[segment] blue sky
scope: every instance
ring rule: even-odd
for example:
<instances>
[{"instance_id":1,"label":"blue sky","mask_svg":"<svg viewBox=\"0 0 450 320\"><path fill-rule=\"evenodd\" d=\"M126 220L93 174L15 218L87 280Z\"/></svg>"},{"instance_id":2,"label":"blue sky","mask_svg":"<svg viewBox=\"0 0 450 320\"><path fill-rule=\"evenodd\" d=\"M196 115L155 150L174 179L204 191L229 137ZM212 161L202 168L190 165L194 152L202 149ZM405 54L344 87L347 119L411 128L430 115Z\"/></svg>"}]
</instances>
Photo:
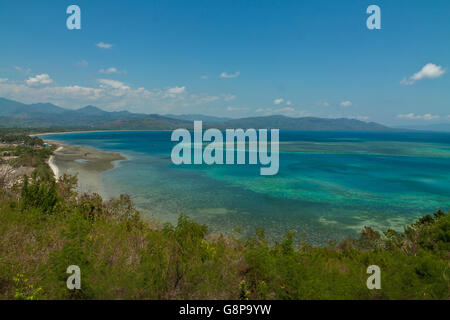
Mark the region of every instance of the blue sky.
<instances>
[{"instance_id":1,"label":"blue sky","mask_svg":"<svg viewBox=\"0 0 450 320\"><path fill-rule=\"evenodd\" d=\"M67 108L78 108L90 104L109 110L128 110L133 112L173 114L197 113L233 117L279 114L293 116L350 117L389 124L422 124L450 121L450 0L342 1L323 0L293 1L235 1L231 0L197 1L124 1L0 0L0 96L26 102L51 102ZM81 30L68 30L66 26L66 7L76 3L81 9ZM366 7L376 3L381 9L381 30L369 30L366 26Z\"/></svg>"}]
</instances>

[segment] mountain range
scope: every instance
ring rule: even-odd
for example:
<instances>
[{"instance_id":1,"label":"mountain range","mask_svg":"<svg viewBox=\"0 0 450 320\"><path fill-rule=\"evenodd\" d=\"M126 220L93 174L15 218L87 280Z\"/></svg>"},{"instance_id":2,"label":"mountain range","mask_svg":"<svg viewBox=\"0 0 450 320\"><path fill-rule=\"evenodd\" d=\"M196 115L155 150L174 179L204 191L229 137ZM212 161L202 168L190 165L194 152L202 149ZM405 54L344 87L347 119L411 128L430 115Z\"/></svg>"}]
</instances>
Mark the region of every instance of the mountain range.
<instances>
[{"instance_id":1,"label":"mountain range","mask_svg":"<svg viewBox=\"0 0 450 320\"><path fill-rule=\"evenodd\" d=\"M214 127L221 129L232 128L265 128L269 129L274 128L285 130L326 131L397 131L401 129L390 128L374 122L365 122L354 119L341 118L335 119L308 117L294 118L278 115L235 119L192 114L178 115L141 114L124 111L108 112L94 106L88 106L75 110L67 109L48 103L26 104L0 97L0 127L43 128L55 128L93 130L171 130L179 128L192 129L194 120L203 120L205 128Z\"/></svg>"}]
</instances>

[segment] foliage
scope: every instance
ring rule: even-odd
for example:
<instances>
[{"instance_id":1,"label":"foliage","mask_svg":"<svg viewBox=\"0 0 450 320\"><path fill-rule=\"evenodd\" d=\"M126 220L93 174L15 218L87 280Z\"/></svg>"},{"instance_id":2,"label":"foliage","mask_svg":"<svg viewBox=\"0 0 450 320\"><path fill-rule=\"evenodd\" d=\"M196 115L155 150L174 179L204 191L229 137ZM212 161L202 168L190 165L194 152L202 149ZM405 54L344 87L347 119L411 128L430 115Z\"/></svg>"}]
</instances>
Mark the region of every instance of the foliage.
<instances>
[{"instance_id":1,"label":"foliage","mask_svg":"<svg viewBox=\"0 0 450 320\"><path fill-rule=\"evenodd\" d=\"M11 155L17 157L11 163L14 167L18 167L23 166L36 168L44 172L47 167L45 162L53 152L54 148L50 147L44 148L35 148L28 146L18 146L9 151Z\"/></svg>"},{"instance_id":2,"label":"foliage","mask_svg":"<svg viewBox=\"0 0 450 320\"><path fill-rule=\"evenodd\" d=\"M22 300L35 300L42 289L43 288L34 288L34 285L28 283L29 280L25 278L23 274L17 274L17 276L13 278L13 279L15 286L15 299Z\"/></svg>"},{"instance_id":3,"label":"foliage","mask_svg":"<svg viewBox=\"0 0 450 320\"><path fill-rule=\"evenodd\" d=\"M28 177L25 177L24 182L22 189L21 196L21 204L23 209L27 209L32 208L38 209L42 214L49 214L53 212L57 202L58 198L54 181L49 182L43 181L39 181L34 183L30 185L28 181Z\"/></svg>"},{"instance_id":4,"label":"foliage","mask_svg":"<svg viewBox=\"0 0 450 320\"><path fill-rule=\"evenodd\" d=\"M450 214L440 211L422 218L401 232L389 230L383 233L365 227L358 239L347 239L338 243L331 242L328 246L313 247L304 241L297 241L295 231L289 232L282 242L273 244L268 241L263 229L258 229L255 234L244 242L231 236L209 234L207 228L181 214L176 225L168 224L162 225L156 221L141 218L127 195L106 202L97 194L79 194L76 190L76 177L64 176L56 182L43 171L36 170L31 177L25 178L18 196L0 200L0 299L265 299L449 299ZM371 264L381 267L382 290L370 290L366 287L367 269ZM69 265L78 265L81 269L81 290L68 290L66 286L67 275L66 270Z\"/></svg>"},{"instance_id":5,"label":"foliage","mask_svg":"<svg viewBox=\"0 0 450 320\"><path fill-rule=\"evenodd\" d=\"M19 133L16 131L12 131L10 132L5 130L1 130L3 131L0 131L0 143L7 144L16 144L26 146L44 146L44 142L40 138L21 133Z\"/></svg>"}]
</instances>

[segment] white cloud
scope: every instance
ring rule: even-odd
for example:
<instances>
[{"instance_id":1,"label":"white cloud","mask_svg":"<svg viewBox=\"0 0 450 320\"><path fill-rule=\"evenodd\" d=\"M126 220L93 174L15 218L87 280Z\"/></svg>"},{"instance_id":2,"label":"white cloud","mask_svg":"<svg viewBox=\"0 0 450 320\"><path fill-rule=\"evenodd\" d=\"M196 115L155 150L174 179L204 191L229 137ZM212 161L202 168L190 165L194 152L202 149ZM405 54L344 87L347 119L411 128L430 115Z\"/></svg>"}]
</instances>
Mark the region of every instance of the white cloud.
<instances>
[{"instance_id":1,"label":"white cloud","mask_svg":"<svg viewBox=\"0 0 450 320\"><path fill-rule=\"evenodd\" d=\"M111 44L106 43L102 42L100 42L95 45L98 47L104 49L110 49L114 46Z\"/></svg>"},{"instance_id":2,"label":"white cloud","mask_svg":"<svg viewBox=\"0 0 450 320\"><path fill-rule=\"evenodd\" d=\"M8 79L6 78L0 78L0 83L8 81Z\"/></svg>"},{"instance_id":3,"label":"white cloud","mask_svg":"<svg viewBox=\"0 0 450 320\"><path fill-rule=\"evenodd\" d=\"M294 104L291 101L287 100L286 100L283 98L279 98L277 99L276 99L272 102L276 105L286 104L284 105L288 106L292 106Z\"/></svg>"},{"instance_id":4,"label":"white cloud","mask_svg":"<svg viewBox=\"0 0 450 320\"><path fill-rule=\"evenodd\" d=\"M99 79L98 81L104 86L108 86L115 89L122 89L126 90L131 88L127 86L122 83L122 82L114 80L108 79Z\"/></svg>"},{"instance_id":5,"label":"white cloud","mask_svg":"<svg viewBox=\"0 0 450 320\"><path fill-rule=\"evenodd\" d=\"M21 73L25 74L29 74L31 73L31 69L29 68L23 68L19 66L14 66L14 69L20 72Z\"/></svg>"},{"instance_id":6,"label":"white cloud","mask_svg":"<svg viewBox=\"0 0 450 320\"><path fill-rule=\"evenodd\" d=\"M177 87L169 88L168 87L167 92L170 94L181 94L185 92L186 91L186 87L185 86L179 87L175 86Z\"/></svg>"},{"instance_id":7,"label":"white cloud","mask_svg":"<svg viewBox=\"0 0 450 320\"><path fill-rule=\"evenodd\" d=\"M92 88L79 86L75 85L62 87L58 86L26 86L23 82L8 81L0 83L0 96L16 100L22 101L25 103L33 103L46 101L51 102L56 104L67 105L71 102L77 102L72 106L80 106L80 101L89 101L96 100L100 97L103 90L99 88Z\"/></svg>"},{"instance_id":8,"label":"white cloud","mask_svg":"<svg viewBox=\"0 0 450 320\"><path fill-rule=\"evenodd\" d=\"M439 119L440 117L439 115L425 114L424 116L423 114L423 119L426 120L430 120Z\"/></svg>"},{"instance_id":9,"label":"white cloud","mask_svg":"<svg viewBox=\"0 0 450 320\"><path fill-rule=\"evenodd\" d=\"M25 81L27 85L31 86L38 85L44 85L51 84L53 81L48 74L42 74L38 75L34 76L36 77L31 77Z\"/></svg>"},{"instance_id":10,"label":"white cloud","mask_svg":"<svg viewBox=\"0 0 450 320\"><path fill-rule=\"evenodd\" d=\"M403 78L400 83L403 85L411 85L415 83L417 81L425 79L432 79L437 78L443 75L443 74L447 71L441 67L443 66L439 66L432 63L428 63L418 72L416 73L412 76L408 78Z\"/></svg>"},{"instance_id":11,"label":"white cloud","mask_svg":"<svg viewBox=\"0 0 450 320\"><path fill-rule=\"evenodd\" d=\"M347 100L348 101L344 101L340 103L340 106L343 107L349 107L353 105L353 104L352 102Z\"/></svg>"},{"instance_id":12,"label":"white cloud","mask_svg":"<svg viewBox=\"0 0 450 320\"><path fill-rule=\"evenodd\" d=\"M353 119L354 119L362 121L366 121L370 119L370 117L366 116L349 116L346 118Z\"/></svg>"},{"instance_id":13,"label":"white cloud","mask_svg":"<svg viewBox=\"0 0 450 320\"><path fill-rule=\"evenodd\" d=\"M96 88L92 88L75 85L71 86L59 87L49 87L45 88L42 92L44 92L49 95L60 96L66 96L70 98L76 99L80 98L95 99L101 96L103 90Z\"/></svg>"},{"instance_id":14,"label":"white cloud","mask_svg":"<svg viewBox=\"0 0 450 320\"><path fill-rule=\"evenodd\" d=\"M399 114L398 113L397 118L406 119L416 119L417 117L414 113L411 113L407 114Z\"/></svg>"},{"instance_id":15,"label":"white cloud","mask_svg":"<svg viewBox=\"0 0 450 320\"><path fill-rule=\"evenodd\" d=\"M227 111L232 112L246 111L249 109L246 107L240 107L232 106L228 106L227 109Z\"/></svg>"},{"instance_id":16,"label":"white cloud","mask_svg":"<svg viewBox=\"0 0 450 320\"><path fill-rule=\"evenodd\" d=\"M227 78L227 79L231 78L235 78L239 76L240 74L239 70L238 72L236 72L233 74L229 74L225 72L222 72L220 76L220 78Z\"/></svg>"},{"instance_id":17,"label":"white cloud","mask_svg":"<svg viewBox=\"0 0 450 320\"><path fill-rule=\"evenodd\" d=\"M284 101L284 99L282 98L278 98L280 99L276 99L273 101L275 105L279 105L283 103Z\"/></svg>"},{"instance_id":18,"label":"white cloud","mask_svg":"<svg viewBox=\"0 0 450 320\"><path fill-rule=\"evenodd\" d=\"M285 107L283 108L277 109L277 112L294 112L297 111L293 108L289 107Z\"/></svg>"},{"instance_id":19,"label":"white cloud","mask_svg":"<svg viewBox=\"0 0 450 320\"><path fill-rule=\"evenodd\" d=\"M401 85L406 85L406 86L414 84L415 81L405 78L403 78L400 82Z\"/></svg>"},{"instance_id":20,"label":"white cloud","mask_svg":"<svg viewBox=\"0 0 450 320\"><path fill-rule=\"evenodd\" d=\"M203 75L199 78L206 80L204 79L208 79L208 76L206 75Z\"/></svg>"},{"instance_id":21,"label":"white cloud","mask_svg":"<svg viewBox=\"0 0 450 320\"><path fill-rule=\"evenodd\" d=\"M328 107L331 105L327 102L325 102L319 101L321 102L317 102L316 105L319 106Z\"/></svg>"},{"instance_id":22,"label":"white cloud","mask_svg":"<svg viewBox=\"0 0 450 320\"><path fill-rule=\"evenodd\" d=\"M82 60L76 63L77 66L86 67L88 66L88 62L86 60Z\"/></svg>"},{"instance_id":23,"label":"white cloud","mask_svg":"<svg viewBox=\"0 0 450 320\"><path fill-rule=\"evenodd\" d=\"M290 107L285 107L281 108L260 108L255 110L255 112L260 114L263 115L283 115L293 117L301 117L310 115L305 111L301 110L300 110Z\"/></svg>"},{"instance_id":24,"label":"white cloud","mask_svg":"<svg viewBox=\"0 0 450 320\"><path fill-rule=\"evenodd\" d=\"M101 74L118 74L123 73L116 68L114 67L110 67L106 69L100 69L98 72Z\"/></svg>"},{"instance_id":25,"label":"white cloud","mask_svg":"<svg viewBox=\"0 0 450 320\"><path fill-rule=\"evenodd\" d=\"M231 101L235 99L236 97L237 96L230 94L228 94L224 96L224 101Z\"/></svg>"},{"instance_id":26,"label":"white cloud","mask_svg":"<svg viewBox=\"0 0 450 320\"><path fill-rule=\"evenodd\" d=\"M428 113L423 115L417 115L414 113L409 113L407 114L401 114L397 115L397 118L403 119L416 120L435 120L440 118L440 116L438 115L433 115Z\"/></svg>"},{"instance_id":27,"label":"white cloud","mask_svg":"<svg viewBox=\"0 0 450 320\"><path fill-rule=\"evenodd\" d=\"M82 106L92 104L109 111L122 110L127 110L131 112L150 113L160 113L179 112L183 109L185 110L181 112L191 112L205 108L224 108L220 104L235 98L230 94L220 94L212 95L205 93L190 93L185 86L177 86L165 88L157 88L149 90L143 87L133 88L129 85L116 80L106 79L97 79L97 86L82 86L78 85L60 86L53 83L46 86L29 86L25 82L8 80L0 81L0 97L16 100L26 103L49 102L67 108L78 108Z\"/></svg>"}]
</instances>

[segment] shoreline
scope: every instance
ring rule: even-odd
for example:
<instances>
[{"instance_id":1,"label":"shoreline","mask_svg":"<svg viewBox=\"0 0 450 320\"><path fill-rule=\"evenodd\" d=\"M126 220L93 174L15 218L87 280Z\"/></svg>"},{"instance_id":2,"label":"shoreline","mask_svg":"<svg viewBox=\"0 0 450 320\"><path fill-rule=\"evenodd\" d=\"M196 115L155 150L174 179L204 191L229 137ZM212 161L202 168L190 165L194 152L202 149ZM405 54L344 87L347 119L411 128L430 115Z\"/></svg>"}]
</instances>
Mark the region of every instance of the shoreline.
<instances>
[{"instance_id":1,"label":"shoreline","mask_svg":"<svg viewBox=\"0 0 450 320\"><path fill-rule=\"evenodd\" d=\"M174 131L169 129L165 130L155 130L147 129L143 130L135 129L120 129L116 130L91 130L71 131L60 131L52 132L36 133L32 133L28 135L32 137L34 136L53 135L69 134L80 133L92 133L113 132L167 132ZM44 141L47 139L43 139Z\"/></svg>"},{"instance_id":2,"label":"shoreline","mask_svg":"<svg viewBox=\"0 0 450 320\"><path fill-rule=\"evenodd\" d=\"M54 174L56 181L64 174L77 175L77 190L83 193L98 194L106 201L112 198L104 189L100 179L102 173L117 167L117 162L130 160L126 156L120 153L110 153L94 148L81 145L71 145L62 143L57 140L43 140L52 145L58 146L54 153L47 162ZM93 152L99 159L90 164L76 160L84 160L85 153L80 153L79 150ZM142 219L154 222L154 218L151 212L147 208L135 207L141 214ZM71 158L80 157L80 159L72 159L68 160L63 153L71 153ZM105 162L99 166L97 166L99 162ZM105 163L108 167L104 167ZM60 163L58 164L58 159Z\"/></svg>"},{"instance_id":3,"label":"shoreline","mask_svg":"<svg viewBox=\"0 0 450 320\"><path fill-rule=\"evenodd\" d=\"M54 160L55 156L52 154L48 160L47 164L48 164L52 171L53 171L55 179L58 180L59 178L59 169L54 162L55 162ZM62 150L63 148L63 146L59 146L54 152L54 153Z\"/></svg>"},{"instance_id":4,"label":"shoreline","mask_svg":"<svg viewBox=\"0 0 450 320\"><path fill-rule=\"evenodd\" d=\"M78 187L79 191L89 193L98 193L103 196L105 195L100 180L100 175L104 172L113 169L117 166L117 162L128 160L127 157L119 153L107 152L97 149L80 145L71 145L62 143L56 140L44 140L45 142L58 147L50 157L47 162L54 174L55 179L59 179L62 175L67 174L78 177Z\"/></svg>"}]
</instances>

